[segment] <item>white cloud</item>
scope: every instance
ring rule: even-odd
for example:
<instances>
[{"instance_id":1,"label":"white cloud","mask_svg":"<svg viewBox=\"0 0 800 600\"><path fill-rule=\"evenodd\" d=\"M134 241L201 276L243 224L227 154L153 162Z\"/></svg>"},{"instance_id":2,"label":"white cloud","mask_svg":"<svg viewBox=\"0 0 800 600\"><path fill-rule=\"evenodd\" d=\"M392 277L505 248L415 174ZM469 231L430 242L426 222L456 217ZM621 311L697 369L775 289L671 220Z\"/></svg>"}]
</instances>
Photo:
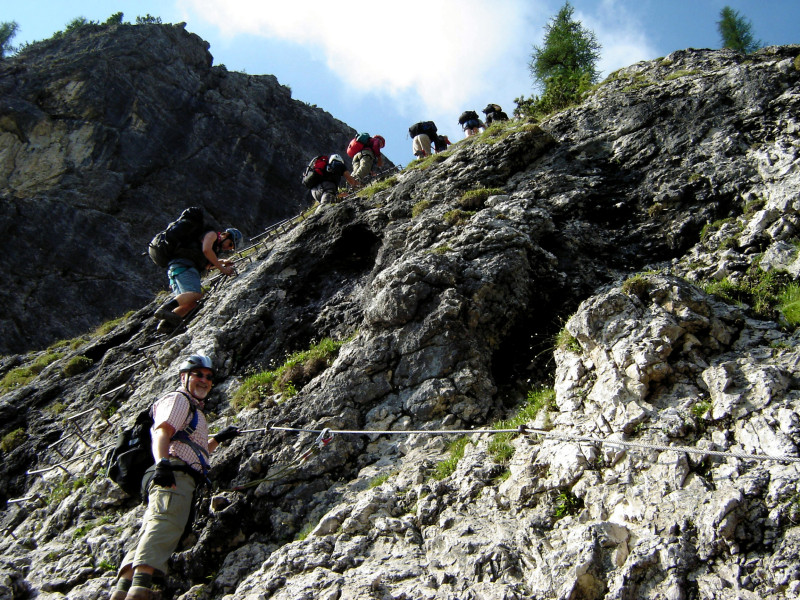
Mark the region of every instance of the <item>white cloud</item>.
<instances>
[{"instance_id":1,"label":"white cloud","mask_svg":"<svg viewBox=\"0 0 800 600\"><path fill-rule=\"evenodd\" d=\"M453 116L466 109L480 110L487 102L499 102L510 114L515 96L531 94L532 85L527 66L533 44L541 42L545 23L556 14L561 5L549 0L407 0L390 3L362 0L336 4L319 0L296 2L266 2L259 0L177 0L180 8L218 28L223 36L232 40L243 34L288 41L310 49L342 82L342 91L353 96L372 94L391 98L394 109L411 119L430 118L454 122ZM643 27L625 9L620 0L605 0L598 4L577 0L575 17L596 34L602 46L599 68L603 74L656 55L643 33Z\"/></svg>"},{"instance_id":2,"label":"white cloud","mask_svg":"<svg viewBox=\"0 0 800 600\"><path fill-rule=\"evenodd\" d=\"M598 69L603 77L620 68L625 67L640 61L651 59L658 56L656 49L648 40L644 32L644 24L638 21L626 8L622 0L604 0L597 5L591 13L576 11L575 18L581 21L584 26L594 32L602 47Z\"/></svg>"},{"instance_id":3,"label":"white cloud","mask_svg":"<svg viewBox=\"0 0 800 600\"><path fill-rule=\"evenodd\" d=\"M526 73L526 55L530 50L531 28L525 16L536 3L529 0L407 0L389 3L363 0L335 4L318 0L305 0L301 2L265 2L261 0L181 0L180 6L219 28L225 37L247 34L291 41L307 47L312 46L346 86L358 92L384 93L400 99L415 95L428 113L458 113L471 97L484 97L487 85L501 87L511 78L522 94L530 82L518 82L519 73ZM509 56L520 57L520 47L522 64L509 64Z\"/></svg>"}]
</instances>

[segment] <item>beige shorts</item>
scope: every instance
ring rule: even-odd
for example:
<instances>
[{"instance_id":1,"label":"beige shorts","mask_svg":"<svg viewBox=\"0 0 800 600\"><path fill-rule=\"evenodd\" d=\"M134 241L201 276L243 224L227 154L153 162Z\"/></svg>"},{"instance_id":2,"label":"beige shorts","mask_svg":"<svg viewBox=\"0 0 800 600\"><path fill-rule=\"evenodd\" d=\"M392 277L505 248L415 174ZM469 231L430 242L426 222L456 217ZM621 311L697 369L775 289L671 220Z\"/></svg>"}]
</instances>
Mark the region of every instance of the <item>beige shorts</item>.
<instances>
[{"instance_id":1,"label":"beige shorts","mask_svg":"<svg viewBox=\"0 0 800 600\"><path fill-rule=\"evenodd\" d=\"M362 181L366 179L369 175L375 160L374 152L370 149L365 149L355 155L353 159L353 169L352 176Z\"/></svg>"},{"instance_id":2,"label":"beige shorts","mask_svg":"<svg viewBox=\"0 0 800 600\"><path fill-rule=\"evenodd\" d=\"M135 547L126 553L119 570L120 575L127 567L146 565L166 574L168 560L177 547L182 536L192 508L193 496L196 485L195 480L186 472L174 471L177 489L166 488L151 484L148 493L148 507L143 517L141 529Z\"/></svg>"},{"instance_id":3,"label":"beige shorts","mask_svg":"<svg viewBox=\"0 0 800 600\"><path fill-rule=\"evenodd\" d=\"M424 134L420 134L414 137L412 147L413 154L418 157L431 154L431 141L428 135Z\"/></svg>"}]
</instances>

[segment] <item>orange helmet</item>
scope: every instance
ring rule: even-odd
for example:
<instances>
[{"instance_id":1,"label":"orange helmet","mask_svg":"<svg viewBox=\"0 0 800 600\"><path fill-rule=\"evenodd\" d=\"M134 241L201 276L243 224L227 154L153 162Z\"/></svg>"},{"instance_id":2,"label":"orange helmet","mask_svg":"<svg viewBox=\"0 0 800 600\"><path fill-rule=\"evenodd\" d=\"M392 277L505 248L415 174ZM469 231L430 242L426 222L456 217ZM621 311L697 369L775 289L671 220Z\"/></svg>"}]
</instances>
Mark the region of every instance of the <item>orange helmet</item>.
<instances>
[{"instance_id":1,"label":"orange helmet","mask_svg":"<svg viewBox=\"0 0 800 600\"><path fill-rule=\"evenodd\" d=\"M382 136L378 135L377 135L373 138L379 141L379 144L381 148L385 147L385 140Z\"/></svg>"}]
</instances>

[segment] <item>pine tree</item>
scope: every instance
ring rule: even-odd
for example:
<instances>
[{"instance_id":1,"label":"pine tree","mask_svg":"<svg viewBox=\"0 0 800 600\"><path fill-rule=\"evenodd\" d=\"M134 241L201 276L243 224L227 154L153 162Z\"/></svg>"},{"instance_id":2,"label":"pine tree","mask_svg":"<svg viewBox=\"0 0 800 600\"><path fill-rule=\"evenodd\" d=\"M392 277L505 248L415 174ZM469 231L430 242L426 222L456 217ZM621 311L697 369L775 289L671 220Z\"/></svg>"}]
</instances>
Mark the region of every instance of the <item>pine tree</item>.
<instances>
[{"instance_id":1,"label":"pine tree","mask_svg":"<svg viewBox=\"0 0 800 600\"><path fill-rule=\"evenodd\" d=\"M720 21L717 22L718 29L722 40L722 47L731 49L745 54L753 52L762 46L761 40L756 41L751 31L752 27L752 23L738 12L726 5L720 12Z\"/></svg>"},{"instance_id":2,"label":"pine tree","mask_svg":"<svg viewBox=\"0 0 800 600\"><path fill-rule=\"evenodd\" d=\"M545 26L545 35L543 45L534 47L529 66L532 77L539 83L543 90L543 94L539 101L539 109L556 110L578 100L581 93L597 81L599 74L596 67L601 47L592 31L585 28L580 22L573 19L574 9L568 0L557 14Z\"/></svg>"},{"instance_id":3,"label":"pine tree","mask_svg":"<svg viewBox=\"0 0 800 600\"><path fill-rule=\"evenodd\" d=\"M4 58L8 53L12 53L16 50L9 44L18 31L18 24L13 21L10 22L4 22L0 23L0 59Z\"/></svg>"}]
</instances>

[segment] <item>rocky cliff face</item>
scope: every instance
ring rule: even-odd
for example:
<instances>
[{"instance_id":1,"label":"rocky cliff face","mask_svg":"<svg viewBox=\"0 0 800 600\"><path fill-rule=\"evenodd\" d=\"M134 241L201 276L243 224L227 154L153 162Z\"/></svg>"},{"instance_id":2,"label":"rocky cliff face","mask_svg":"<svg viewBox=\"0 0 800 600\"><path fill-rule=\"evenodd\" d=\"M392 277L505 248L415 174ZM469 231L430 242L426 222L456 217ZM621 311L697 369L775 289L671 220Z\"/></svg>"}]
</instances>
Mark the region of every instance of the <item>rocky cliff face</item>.
<instances>
[{"instance_id":1,"label":"rocky cliff face","mask_svg":"<svg viewBox=\"0 0 800 600\"><path fill-rule=\"evenodd\" d=\"M800 46L766 49L746 58L727 51L683 51L615 73L582 104L536 125L522 122L489 131L402 173L378 191L318 209L243 262L241 274L214 294L185 334L158 340L148 305L115 329L47 365L38 377L0 397L0 419L9 435L0 475L5 496L0 590L6 597L103 598L114 579L110 571L134 537L142 511L102 476L102 452L88 451L175 383L177 361L188 352L206 352L219 364L220 384L209 407L215 428L235 422L248 432L220 451L211 470L218 487L202 501L193 539L175 556L165 592L183 600L281 598L566 598L785 598L800 593L799 547L800 335L775 308L774 297L798 276ZM283 377L284 393L261 390L242 404L230 401L252 373L271 369L325 336L344 341L335 360L304 365ZM412 434L337 434L321 449L313 441L320 429L424 432ZM530 388L541 387L520 417L513 418ZM517 434L462 433L498 425ZM464 452L444 464L451 441ZM264 477L268 480L239 492L230 489ZM79 355L85 357L83 372L69 371ZM304 463L298 458L311 447L319 451Z\"/></svg>"},{"instance_id":2,"label":"rocky cliff face","mask_svg":"<svg viewBox=\"0 0 800 600\"><path fill-rule=\"evenodd\" d=\"M324 111L292 100L290 91L270 75L254 76L228 72L224 66L213 67L207 43L177 25L87 25L64 37L35 44L16 57L0 62L0 232L9 242L4 253L8 274L0 299L8 308L0 318L0 353L25 351L85 332L151 300L155 291L165 286L165 276L143 254L150 238L191 204L203 206L211 225L237 228L253 236L269 224L297 213L309 204L299 178L311 156L344 148L354 131Z\"/></svg>"}]
</instances>

